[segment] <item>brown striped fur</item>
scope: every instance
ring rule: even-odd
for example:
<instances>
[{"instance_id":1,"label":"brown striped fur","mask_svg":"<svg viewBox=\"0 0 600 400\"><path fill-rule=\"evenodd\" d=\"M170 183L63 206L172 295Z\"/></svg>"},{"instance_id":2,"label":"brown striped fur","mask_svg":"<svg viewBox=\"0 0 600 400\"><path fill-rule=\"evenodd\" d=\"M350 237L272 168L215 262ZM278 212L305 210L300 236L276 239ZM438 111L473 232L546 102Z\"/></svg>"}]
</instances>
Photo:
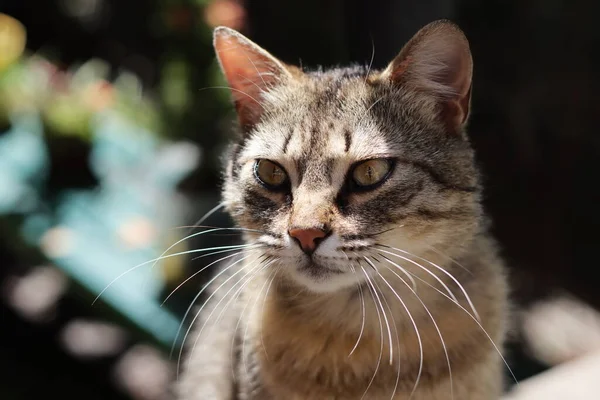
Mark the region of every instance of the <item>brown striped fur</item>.
<instances>
[{"instance_id":1,"label":"brown striped fur","mask_svg":"<svg viewBox=\"0 0 600 400\"><path fill-rule=\"evenodd\" d=\"M251 400L367 399L460 400L490 400L499 398L502 387L502 364L500 354L506 328L507 292L503 271L480 204L480 184L473 153L464 129L469 110L472 64L468 44L461 31L448 21L438 21L422 29L383 72L357 67L308 72L285 65L238 33L222 27L215 31L215 47L235 101L243 135L230 153L223 194L225 206L240 227L253 230L245 233L246 243L262 245L232 270L227 271L200 319L212 328L201 332L188 356L185 373L178 387L180 399ZM382 185L366 191L359 190L348 181L356 163L375 158L391 159L392 171ZM259 184L253 170L258 159L275 161L287 174L288 182L277 190ZM311 256L305 255L287 233L291 228L323 230L327 235ZM480 323L466 297L474 304ZM415 279L416 293L409 279Z\"/></svg>"}]
</instances>

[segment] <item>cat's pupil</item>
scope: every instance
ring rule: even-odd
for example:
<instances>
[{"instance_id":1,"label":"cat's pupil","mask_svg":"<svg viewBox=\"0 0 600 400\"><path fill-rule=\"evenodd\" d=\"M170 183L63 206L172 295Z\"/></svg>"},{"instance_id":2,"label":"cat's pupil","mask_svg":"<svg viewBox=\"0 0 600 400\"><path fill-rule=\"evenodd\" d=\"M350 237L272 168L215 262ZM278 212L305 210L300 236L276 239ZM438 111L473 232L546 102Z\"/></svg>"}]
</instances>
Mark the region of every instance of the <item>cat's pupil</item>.
<instances>
[{"instance_id":1,"label":"cat's pupil","mask_svg":"<svg viewBox=\"0 0 600 400\"><path fill-rule=\"evenodd\" d=\"M367 168L366 175L368 183L369 182L373 182L374 178L374 170L370 164Z\"/></svg>"}]
</instances>

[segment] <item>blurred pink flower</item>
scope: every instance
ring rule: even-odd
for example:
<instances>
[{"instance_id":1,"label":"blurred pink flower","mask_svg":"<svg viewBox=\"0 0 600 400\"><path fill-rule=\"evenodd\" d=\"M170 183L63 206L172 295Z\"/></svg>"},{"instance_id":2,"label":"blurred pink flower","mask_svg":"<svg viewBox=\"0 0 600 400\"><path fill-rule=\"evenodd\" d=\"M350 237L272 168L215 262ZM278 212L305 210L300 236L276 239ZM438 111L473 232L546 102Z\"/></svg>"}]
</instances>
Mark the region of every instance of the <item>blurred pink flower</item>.
<instances>
[{"instance_id":1,"label":"blurred pink flower","mask_svg":"<svg viewBox=\"0 0 600 400\"><path fill-rule=\"evenodd\" d=\"M217 0L210 3L205 9L204 14L204 18L207 24L212 27L221 26L226 26L234 29L241 30L245 26L246 12L241 2L233 0Z\"/></svg>"}]
</instances>

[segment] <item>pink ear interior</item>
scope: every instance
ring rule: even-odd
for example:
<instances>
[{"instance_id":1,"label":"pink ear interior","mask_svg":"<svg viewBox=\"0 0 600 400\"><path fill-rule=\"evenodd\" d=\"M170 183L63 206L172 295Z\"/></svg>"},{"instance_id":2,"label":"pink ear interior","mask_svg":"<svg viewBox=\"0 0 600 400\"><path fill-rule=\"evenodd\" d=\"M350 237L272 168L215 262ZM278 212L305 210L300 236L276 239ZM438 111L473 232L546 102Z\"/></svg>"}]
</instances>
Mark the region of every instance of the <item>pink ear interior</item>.
<instances>
[{"instance_id":1,"label":"pink ear interior","mask_svg":"<svg viewBox=\"0 0 600 400\"><path fill-rule=\"evenodd\" d=\"M289 73L280 61L239 33L228 28L216 28L214 35L214 45L218 58L227 81L231 89L240 122L243 128L251 127L258 121L263 110L261 99L264 93L288 77Z\"/></svg>"}]
</instances>

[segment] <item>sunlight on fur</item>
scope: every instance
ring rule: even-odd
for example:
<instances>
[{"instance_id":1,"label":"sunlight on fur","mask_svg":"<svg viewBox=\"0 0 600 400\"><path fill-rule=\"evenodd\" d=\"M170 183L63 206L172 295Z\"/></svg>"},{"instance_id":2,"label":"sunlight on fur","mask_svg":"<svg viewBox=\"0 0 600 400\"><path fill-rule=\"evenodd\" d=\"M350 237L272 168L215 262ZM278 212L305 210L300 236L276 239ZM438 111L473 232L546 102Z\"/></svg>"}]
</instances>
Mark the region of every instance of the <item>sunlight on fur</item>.
<instances>
[{"instance_id":1,"label":"sunlight on fur","mask_svg":"<svg viewBox=\"0 0 600 400\"><path fill-rule=\"evenodd\" d=\"M242 233L244 244L187 251L200 257L217 254L218 271L199 292L184 318L188 328L179 329L186 345L178 353L178 398L185 400L214 399L333 399L498 400L503 388L503 369L508 366L501 355L507 321L507 292L503 264L488 230L488 224L480 202L481 188L472 150L464 127L468 118L473 67L468 42L458 27L447 21L437 21L422 28L383 72L360 66L309 72L282 62L240 34L228 28L216 28L214 38L215 51L232 93L241 133L229 152L221 203L209 215L223 208L236 222L235 228L206 228L187 237L224 231ZM171 255L168 250L151 264Z\"/></svg>"}]
</instances>

